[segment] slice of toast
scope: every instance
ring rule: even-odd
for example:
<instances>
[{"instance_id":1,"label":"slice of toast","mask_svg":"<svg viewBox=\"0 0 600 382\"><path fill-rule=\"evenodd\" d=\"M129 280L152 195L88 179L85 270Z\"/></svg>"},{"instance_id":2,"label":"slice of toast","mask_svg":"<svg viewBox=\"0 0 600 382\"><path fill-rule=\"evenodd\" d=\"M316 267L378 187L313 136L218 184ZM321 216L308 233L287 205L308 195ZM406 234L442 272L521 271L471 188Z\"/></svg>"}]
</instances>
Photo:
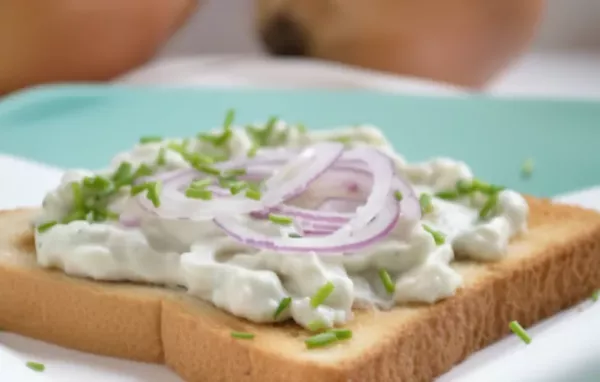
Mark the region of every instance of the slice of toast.
<instances>
[{"instance_id":1,"label":"slice of toast","mask_svg":"<svg viewBox=\"0 0 600 382\"><path fill-rule=\"evenodd\" d=\"M99 354L150 362L165 363L188 381L277 382L373 382L428 381L443 373L475 351L509 334L508 322L517 320L526 327L591 295L600 285L600 214L570 206L552 204L548 201L529 198L530 210L529 233L510 244L510 256L498 263L455 262L454 266L464 275L465 283L456 296L430 306L404 306L388 311L357 311L356 318L347 325L353 332L353 338L328 348L307 350L303 341L309 334L293 324L259 325L234 317L179 291L124 283L104 283L69 277L58 271L37 268L29 220L34 210L20 210L0 212L0 326L10 331L75 349ZM241 340L230 337L233 330L256 333L254 340Z\"/></svg>"}]
</instances>

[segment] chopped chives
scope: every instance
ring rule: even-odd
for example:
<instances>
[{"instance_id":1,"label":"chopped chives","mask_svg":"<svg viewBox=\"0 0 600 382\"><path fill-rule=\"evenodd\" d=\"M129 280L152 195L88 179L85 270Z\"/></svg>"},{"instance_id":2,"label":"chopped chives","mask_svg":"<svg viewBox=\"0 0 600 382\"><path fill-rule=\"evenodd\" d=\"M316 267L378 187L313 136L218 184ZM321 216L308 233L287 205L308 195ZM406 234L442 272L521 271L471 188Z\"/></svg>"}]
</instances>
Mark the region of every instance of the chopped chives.
<instances>
[{"instance_id":1,"label":"chopped chives","mask_svg":"<svg viewBox=\"0 0 600 382\"><path fill-rule=\"evenodd\" d=\"M132 167L131 163L127 162L121 162L121 163L113 175L113 181L117 182L118 183L127 183L128 179L131 177Z\"/></svg>"},{"instance_id":2,"label":"chopped chives","mask_svg":"<svg viewBox=\"0 0 600 382\"><path fill-rule=\"evenodd\" d=\"M307 130L306 126L302 123L298 123L296 126L297 131L301 134L305 134L307 131Z\"/></svg>"},{"instance_id":3,"label":"chopped chives","mask_svg":"<svg viewBox=\"0 0 600 382\"><path fill-rule=\"evenodd\" d=\"M524 342L527 344L531 343L532 339L531 338L525 330L518 322L519 321L512 321L509 323L509 327L512 331L515 334Z\"/></svg>"},{"instance_id":4,"label":"chopped chives","mask_svg":"<svg viewBox=\"0 0 600 382\"><path fill-rule=\"evenodd\" d=\"M223 176L228 177L242 176L246 175L247 172L246 169L242 168L237 168L239 169L235 169L225 170L225 171Z\"/></svg>"},{"instance_id":5,"label":"chopped chives","mask_svg":"<svg viewBox=\"0 0 600 382\"><path fill-rule=\"evenodd\" d=\"M437 231L425 224L421 225L427 232L431 234L437 246L441 245L445 243L445 235L439 231Z\"/></svg>"},{"instance_id":6,"label":"chopped chives","mask_svg":"<svg viewBox=\"0 0 600 382\"><path fill-rule=\"evenodd\" d=\"M152 175L154 171L151 167L146 164L141 164L136 170L134 173L133 177L136 178Z\"/></svg>"},{"instance_id":7,"label":"chopped chives","mask_svg":"<svg viewBox=\"0 0 600 382\"><path fill-rule=\"evenodd\" d=\"M137 195L142 192L148 189L148 183L143 183L132 186L131 189L130 194L133 196Z\"/></svg>"},{"instance_id":8,"label":"chopped chives","mask_svg":"<svg viewBox=\"0 0 600 382\"><path fill-rule=\"evenodd\" d=\"M218 169L214 167L207 164L198 164L194 166L196 169L209 175L217 176L221 176L221 171Z\"/></svg>"},{"instance_id":9,"label":"chopped chives","mask_svg":"<svg viewBox=\"0 0 600 382\"><path fill-rule=\"evenodd\" d=\"M325 301L331 294L335 288L334 284L332 282L328 282L318 289L315 294L311 297L310 302L311 307L316 308L325 302Z\"/></svg>"},{"instance_id":10,"label":"chopped chives","mask_svg":"<svg viewBox=\"0 0 600 382\"><path fill-rule=\"evenodd\" d=\"M292 301L292 297L284 297L280 302L275 312L274 313L274 319L276 319L288 308Z\"/></svg>"},{"instance_id":11,"label":"chopped chives","mask_svg":"<svg viewBox=\"0 0 600 382\"><path fill-rule=\"evenodd\" d=\"M293 232L288 234L288 237L293 238L302 238L302 235L301 235L297 233Z\"/></svg>"},{"instance_id":12,"label":"chopped chives","mask_svg":"<svg viewBox=\"0 0 600 382\"><path fill-rule=\"evenodd\" d=\"M397 201L401 201L403 198L403 194L399 191L395 191L394 196Z\"/></svg>"},{"instance_id":13,"label":"chopped chives","mask_svg":"<svg viewBox=\"0 0 600 382\"><path fill-rule=\"evenodd\" d=\"M349 329L332 329L327 332L329 332L335 334L337 339L340 340L346 340L352 338L353 334L351 330Z\"/></svg>"},{"instance_id":14,"label":"chopped chives","mask_svg":"<svg viewBox=\"0 0 600 382\"><path fill-rule=\"evenodd\" d=\"M251 158L255 157L259 148L257 145L253 145L248 151L247 153L247 157Z\"/></svg>"},{"instance_id":15,"label":"chopped chives","mask_svg":"<svg viewBox=\"0 0 600 382\"><path fill-rule=\"evenodd\" d=\"M190 186L192 188L204 188L212 184L213 183L212 179L205 178L205 179L196 180L191 183Z\"/></svg>"},{"instance_id":16,"label":"chopped chives","mask_svg":"<svg viewBox=\"0 0 600 382\"><path fill-rule=\"evenodd\" d=\"M147 190L147 198L153 203L154 207L159 207L160 205L160 199L159 199L161 188L161 184L158 182L150 182L152 183L148 183Z\"/></svg>"},{"instance_id":17,"label":"chopped chives","mask_svg":"<svg viewBox=\"0 0 600 382\"><path fill-rule=\"evenodd\" d=\"M261 192L251 188L247 190L246 189L245 196L248 198L255 200L260 200L262 195L261 196Z\"/></svg>"},{"instance_id":18,"label":"chopped chives","mask_svg":"<svg viewBox=\"0 0 600 382\"><path fill-rule=\"evenodd\" d=\"M593 292L592 295L591 299L595 302L598 301L600 293L600 290L597 290Z\"/></svg>"},{"instance_id":19,"label":"chopped chives","mask_svg":"<svg viewBox=\"0 0 600 382\"><path fill-rule=\"evenodd\" d=\"M308 338L305 341L306 347L309 349L324 347L334 343L338 341L337 335L332 332L324 332Z\"/></svg>"},{"instance_id":20,"label":"chopped chives","mask_svg":"<svg viewBox=\"0 0 600 382\"><path fill-rule=\"evenodd\" d=\"M45 369L45 365L41 363L30 361L29 360L26 364L27 367L32 370L38 372L43 372Z\"/></svg>"},{"instance_id":21,"label":"chopped chives","mask_svg":"<svg viewBox=\"0 0 600 382\"><path fill-rule=\"evenodd\" d=\"M75 210L70 213L65 217L62 219L61 223L66 224L72 222L72 221L81 220L85 219L87 216L87 214L85 210Z\"/></svg>"},{"instance_id":22,"label":"chopped chives","mask_svg":"<svg viewBox=\"0 0 600 382\"><path fill-rule=\"evenodd\" d=\"M226 114L223 125L224 129L230 129L232 125L235 118L235 110L233 109L229 109L226 113Z\"/></svg>"},{"instance_id":23,"label":"chopped chives","mask_svg":"<svg viewBox=\"0 0 600 382\"><path fill-rule=\"evenodd\" d=\"M108 189L109 187L110 189L111 184L110 180L107 179L101 176L94 176L92 177L88 177L84 178L83 183L84 187L87 188L99 191L103 191Z\"/></svg>"},{"instance_id":24,"label":"chopped chives","mask_svg":"<svg viewBox=\"0 0 600 382\"><path fill-rule=\"evenodd\" d=\"M37 230L39 231L37 232L43 233L47 231L51 228L58 224L58 222L56 221L49 221L38 225Z\"/></svg>"},{"instance_id":25,"label":"chopped chives","mask_svg":"<svg viewBox=\"0 0 600 382\"><path fill-rule=\"evenodd\" d=\"M449 191L441 191L436 193L435 196L441 199L448 200L455 200L459 198L461 194L457 191L451 190L447 190Z\"/></svg>"},{"instance_id":26,"label":"chopped chives","mask_svg":"<svg viewBox=\"0 0 600 382\"><path fill-rule=\"evenodd\" d=\"M527 178L531 177L533 173L534 169L534 163L533 159L529 158L523 162L521 169L521 173L522 177Z\"/></svg>"},{"instance_id":27,"label":"chopped chives","mask_svg":"<svg viewBox=\"0 0 600 382\"><path fill-rule=\"evenodd\" d=\"M432 199L431 195L430 195L426 193L422 193L420 196L419 200L421 208L423 214L425 214L433 212L433 208Z\"/></svg>"},{"instance_id":28,"label":"chopped chives","mask_svg":"<svg viewBox=\"0 0 600 382\"><path fill-rule=\"evenodd\" d=\"M480 211L479 216L482 219L487 219L494 211L498 201L498 193L494 193L490 195Z\"/></svg>"},{"instance_id":29,"label":"chopped chives","mask_svg":"<svg viewBox=\"0 0 600 382\"><path fill-rule=\"evenodd\" d=\"M74 204L77 209L85 209L85 201L83 196L83 192L81 186L81 184L76 182L72 182L74 183L71 183L71 187L72 191Z\"/></svg>"},{"instance_id":30,"label":"chopped chives","mask_svg":"<svg viewBox=\"0 0 600 382\"><path fill-rule=\"evenodd\" d=\"M315 332L323 330L327 328L327 324L322 320L318 320L318 319L308 323L307 328L312 331Z\"/></svg>"},{"instance_id":31,"label":"chopped chives","mask_svg":"<svg viewBox=\"0 0 600 382\"><path fill-rule=\"evenodd\" d=\"M395 291L395 285L389 273L384 269L380 269L379 272L379 276L386 290L389 294L393 294Z\"/></svg>"},{"instance_id":32,"label":"chopped chives","mask_svg":"<svg viewBox=\"0 0 600 382\"><path fill-rule=\"evenodd\" d=\"M238 339L251 339L255 338L255 335L251 333L243 332L231 332L231 337Z\"/></svg>"},{"instance_id":33,"label":"chopped chives","mask_svg":"<svg viewBox=\"0 0 600 382\"><path fill-rule=\"evenodd\" d=\"M186 197L195 199L210 200L212 199L213 195L212 191L203 189L191 187L186 190L185 195Z\"/></svg>"},{"instance_id":34,"label":"chopped chives","mask_svg":"<svg viewBox=\"0 0 600 382\"><path fill-rule=\"evenodd\" d=\"M468 194L475 190L474 189L472 181L466 180L462 179L464 180L459 180L456 185L456 188L459 193L464 194Z\"/></svg>"},{"instance_id":35,"label":"chopped chives","mask_svg":"<svg viewBox=\"0 0 600 382\"><path fill-rule=\"evenodd\" d=\"M290 225L293 223L293 219L290 217L281 215L273 214L271 214L273 213L269 214L269 220L274 223L280 225Z\"/></svg>"},{"instance_id":36,"label":"chopped chives","mask_svg":"<svg viewBox=\"0 0 600 382\"><path fill-rule=\"evenodd\" d=\"M268 140L268 138L272 133L278 121L278 117L274 116L271 116L266 123L264 128L263 133L266 137Z\"/></svg>"},{"instance_id":37,"label":"chopped chives","mask_svg":"<svg viewBox=\"0 0 600 382\"><path fill-rule=\"evenodd\" d=\"M247 187L247 184L244 182L236 182L229 187L229 188L232 195L236 195L241 192L241 191Z\"/></svg>"},{"instance_id":38,"label":"chopped chives","mask_svg":"<svg viewBox=\"0 0 600 382\"><path fill-rule=\"evenodd\" d=\"M505 189L505 187L491 184L486 182L484 182L478 179L473 179L472 182L472 188L474 191L478 191L484 194L489 195L496 193Z\"/></svg>"},{"instance_id":39,"label":"chopped chives","mask_svg":"<svg viewBox=\"0 0 600 382\"><path fill-rule=\"evenodd\" d=\"M161 142L163 140L162 137L158 136L143 136L145 137L141 137L139 142L142 144L153 143L157 142Z\"/></svg>"},{"instance_id":40,"label":"chopped chives","mask_svg":"<svg viewBox=\"0 0 600 382\"><path fill-rule=\"evenodd\" d=\"M166 163L166 148L162 147L161 147L158 154L156 161L156 164L160 166L164 166Z\"/></svg>"}]
</instances>

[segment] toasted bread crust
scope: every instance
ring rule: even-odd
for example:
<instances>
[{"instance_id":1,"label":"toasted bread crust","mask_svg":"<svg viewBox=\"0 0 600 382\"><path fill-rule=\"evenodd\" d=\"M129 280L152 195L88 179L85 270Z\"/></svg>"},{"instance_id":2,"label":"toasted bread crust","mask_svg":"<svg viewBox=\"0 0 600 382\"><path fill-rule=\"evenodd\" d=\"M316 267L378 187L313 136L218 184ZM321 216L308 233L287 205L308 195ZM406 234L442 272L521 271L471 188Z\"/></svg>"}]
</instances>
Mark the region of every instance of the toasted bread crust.
<instances>
[{"instance_id":1,"label":"toasted bread crust","mask_svg":"<svg viewBox=\"0 0 600 382\"><path fill-rule=\"evenodd\" d=\"M0 225L3 229L0 239L0 325L7 330L79 350L123 358L167 364L188 381L285 382L329 382L346 381L373 382L428 381L446 371L475 351L509 334L508 321L517 320L524 326L528 326L589 296L600 284L600 215L591 211L529 198L531 213L529 233L511 244L509 257L501 262L488 264L461 262L454 265L465 277L465 285L454 297L430 306L404 306L388 312L362 311L348 325L354 332L353 340L325 349L306 350L303 341L307 333L292 325L258 325L232 316L179 292L162 288L113 283L103 283L69 277L61 273L37 268L31 246L28 220L32 212L28 210L7 211L0 214ZM253 341L231 339L230 331L247 331L257 334Z\"/></svg>"}]
</instances>

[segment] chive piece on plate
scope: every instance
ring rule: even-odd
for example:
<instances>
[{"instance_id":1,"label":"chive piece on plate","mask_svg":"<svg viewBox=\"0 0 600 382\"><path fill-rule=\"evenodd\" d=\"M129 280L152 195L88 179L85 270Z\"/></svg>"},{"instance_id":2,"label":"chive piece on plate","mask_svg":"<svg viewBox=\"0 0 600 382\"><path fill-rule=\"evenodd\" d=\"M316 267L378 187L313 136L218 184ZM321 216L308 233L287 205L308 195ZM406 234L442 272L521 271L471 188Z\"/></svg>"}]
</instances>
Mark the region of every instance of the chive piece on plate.
<instances>
[{"instance_id":1,"label":"chive piece on plate","mask_svg":"<svg viewBox=\"0 0 600 382\"><path fill-rule=\"evenodd\" d=\"M389 294L393 294L395 291L395 285L389 273L384 269L380 269L379 271L379 275L382 282L386 290Z\"/></svg>"},{"instance_id":2,"label":"chive piece on plate","mask_svg":"<svg viewBox=\"0 0 600 382\"><path fill-rule=\"evenodd\" d=\"M524 342L527 344L531 343L532 339L531 338L525 330L518 322L519 321L512 321L509 323L509 327L512 331L515 334Z\"/></svg>"},{"instance_id":3,"label":"chive piece on plate","mask_svg":"<svg viewBox=\"0 0 600 382\"><path fill-rule=\"evenodd\" d=\"M325 301L334 290L335 288L334 284L332 282L328 282L325 284L311 297L310 302L311 307L316 308L320 305L324 303Z\"/></svg>"},{"instance_id":4,"label":"chive piece on plate","mask_svg":"<svg viewBox=\"0 0 600 382\"><path fill-rule=\"evenodd\" d=\"M39 233L43 233L47 231L54 226L58 224L58 222L56 221L49 221L38 225L37 229Z\"/></svg>"},{"instance_id":5,"label":"chive piece on plate","mask_svg":"<svg viewBox=\"0 0 600 382\"><path fill-rule=\"evenodd\" d=\"M352 338L353 334L351 330L349 329L332 329L327 332L329 332L335 334L337 339L340 340L346 340Z\"/></svg>"},{"instance_id":6,"label":"chive piece on plate","mask_svg":"<svg viewBox=\"0 0 600 382\"><path fill-rule=\"evenodd\" d=\"M288 237L293 238L302 238L303 236L297 233L293 232L288 234Z\"/></svg>"},{"instance_id":7,"label":"chive piece on plate","mask_svg":"<svg viewBox=\"0 0 600 382\"><path fill-rule=\"evenodd\" d=\"M118 183L127 183L128 179L131 177L132 167L131 163L124 161L125 162L121 162L119 166L113 175L113 181L117 182Z\"/></svg>"},{"instance_id":8,"label":"chive piece on plate","mask_svg":"<svg viewBox=\"0 0 600 382\"><path fill-rule=\"evenodd\" d=\"M152 183L147 183L147 198L153 203L154 207L159 207L160 205L160 201L161 183L157 182L150 182Z\"/></svg>"},{"instance_id":9,"label":"chive piece on plate","mask_svg":"<svg viewBox=\"0 0 600 382\"><path fill-rule=\"evenodd\" d=\"M431 234L437 246L441 245L445 243L445 236L442 232L434 230L434 229L429 226L425 224L422 224L423 228L429 233Z\"/></svg>"},{"instance_id":10,"label":"chive piece on plate","mask_svg":"<svg viewBox=\"0 0 600 382\"><path fill-rule=\"evenodd\" d=\"M450 190L446 191L441 191L436 193L435 196L441 199L448 200L455 200L459 198L460 197L460 193L458 191L454 190Z\"/></svg>"},{"instance_id":11,"label":"chive piece on plate","mask_svg":"<svg viewBox=\"0 0 600 382\"><path fill-rule=\"evenodd\" d=\"M433 212L433 208L432 199L431 195L430 195L426 193L422 193L420 196L419 200L421 208L423 214L425 214Z\"/></svg>"},{"instance_id":12,"label":"chive piece on plate","mask_svg":"<svg viewBox=\"0 0 600 382\"><path fill-rule=\"evenodd\" d=\"M255 336L255 334L244 332L232 332L231 335L233 338L240 339L247 339L245 340L253 339Z\"/></svg>"},{"instance_id":13,"label":"chive piece on plate","mask_svg":"<svg viewBox=\"0 0 600 382\"><path fill-rule=\"evenodd\" d=\"M327 329L327 324L323 321L318 319L308 323L307 328L311 331L316 332L321 331L325 329Z\"/></svg>"},{"instance_id":14,"label":"chive piece on plate","mask_svg":"<svg viewBox=\"0 0 600 382\"><path fill-rule=\"evenodd\" d=\"M272 214L273 213L269 214L269 220L274 223L280 225L290 225L293 223L293 219L290 217L282 215Z\"/></svg>"},{"instance_id":15,"label":"chive piece on plate","mask_svg":"<svg viewBox=\"0 0 600 382\"><path fill-rule=\"evenodd\" d=\"M337 335L332 332L324 332L308 338L305 341L306 347L309 349L324 347L334 343L338 341Z\"/></svg>"},{"instance_id":16,"label":"chive piece on plate","mask_svg":"<svg viewBox=\"0 0 600 382\"><path fill-rule=\"evenodd\" d=\"M522 177L527 178L531 177L533 173L534 169L534 163L533 159L529 158L523 162L521 169L521 173Z\"/></svg>"},{"instance_id":17,"label":"chive piece on plate","mask_svg":"<svg viewBox=\"0 0 600 382\"><path fill-rule=\"evenodd\" d=\"M403 194L399 191L395 191L394 196L397 201L401 201L403 198Z\"/></svg>"},{"instance_id":18,"label":"chive piece on plate","mask_svg":"<svg viewBox=\"0 0 600 382\"><path fill-rule=\"evenodd\" d=\"M284 297L280 302L275 312L274 313L274 319L276 319L288 308L292 301L292 297Z\"/></svg>"},{"instance_id":19,"label":"chive piece on plate","mask_svg":"<svg viewBox=\"0 0 600 382\"><path fill-rule=\"evenodd\" d=\"M195 167L196 169L209 175L217 176L221 176L221 171L218 169L212 166L205 164L197 164Z\"/></svg>"},{"instance_id":20,"label":"chive piece on plate","mask_svg":"<svg viewBox=\"0 0 600 382\"><path fill-rule=\"evenodd\" d=\"M26 366L30 369L37 372L43 372L45 369L45 365L41 363L30 361L26 363Z\"/></svg>"}]
</instances>

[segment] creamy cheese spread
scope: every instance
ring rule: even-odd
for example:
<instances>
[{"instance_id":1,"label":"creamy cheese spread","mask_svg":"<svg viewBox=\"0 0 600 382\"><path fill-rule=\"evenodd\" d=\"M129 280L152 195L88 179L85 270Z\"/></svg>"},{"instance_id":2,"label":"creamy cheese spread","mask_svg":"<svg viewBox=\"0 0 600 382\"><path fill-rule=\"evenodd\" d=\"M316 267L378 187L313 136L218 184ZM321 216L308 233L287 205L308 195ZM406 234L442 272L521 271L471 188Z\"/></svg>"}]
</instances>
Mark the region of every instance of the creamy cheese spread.
<instances>
[{"instance_id":1,"label":"creamy cheese spread","mask_svg":"<svg viewBox=\"0 0 600 382\"><path fill-rule=\"evenodd\" d=\"M398 172L410 181L417 193L431 196L429 212L424 214L419 224L408 224L400 219L395 230L385 238L356 253L322 256L318 253L284 254L242 244L230 237L210 220L199 221L162 219L156 216L143 216L138 226L128 227L116 221L65 220L76 203L72 184L99 174L107 176L117 171L121 163L127 162L136 167L142 164L155 167L159 157L163 171L190 168L189 162L172 146L185 144L187 151L229 156L252 149L255 140L244 128L234 128L226 144L217 148L201 139L170 139L138 144L130 151L118 154L108 169L97 172L79 170L67 171L58 187L45 197L42 211L36 222L39 227L50 221L64 222L36 232L37 261L41 266L59 268L70 275L101 280L140 282L187 288L188 293L234 315L258 322L270 322L290 319L307 328L315 321L329 328L352 320L352 308L371 305L384 309L407 302L433 303L453 295L462 283L461 277L450 265L456 256L481 261L494 261L505 257L510 239L526 230L528 207L523 197L514 191L499 188L494 194L494 203L486 208L490 197L477 191L457 197L444 196L444 192L455 189L460 182L477 182L468 166L462 162L447 158L438 158L412 165L399 156L377 128L369 126L343 128L327 131L307 132L295 126L279 122L262 144L290 147L302 147L319 141L338 140L351 147L366 145L377 148L392 158ZM110 198L108 209L111 214L125 213L131 204L130 187L126 186ZM314 307L310 298L328 282L335 287L322 304ZM278 232L269 221L257 220L252 222L260 232ZM391 294L382 282L380 272L386 270L395 286ZM289 307L275 317L274 313L285 297L292 297ZM442 243L435 234L444 236Z\"/></svg>"}]
</instances>

